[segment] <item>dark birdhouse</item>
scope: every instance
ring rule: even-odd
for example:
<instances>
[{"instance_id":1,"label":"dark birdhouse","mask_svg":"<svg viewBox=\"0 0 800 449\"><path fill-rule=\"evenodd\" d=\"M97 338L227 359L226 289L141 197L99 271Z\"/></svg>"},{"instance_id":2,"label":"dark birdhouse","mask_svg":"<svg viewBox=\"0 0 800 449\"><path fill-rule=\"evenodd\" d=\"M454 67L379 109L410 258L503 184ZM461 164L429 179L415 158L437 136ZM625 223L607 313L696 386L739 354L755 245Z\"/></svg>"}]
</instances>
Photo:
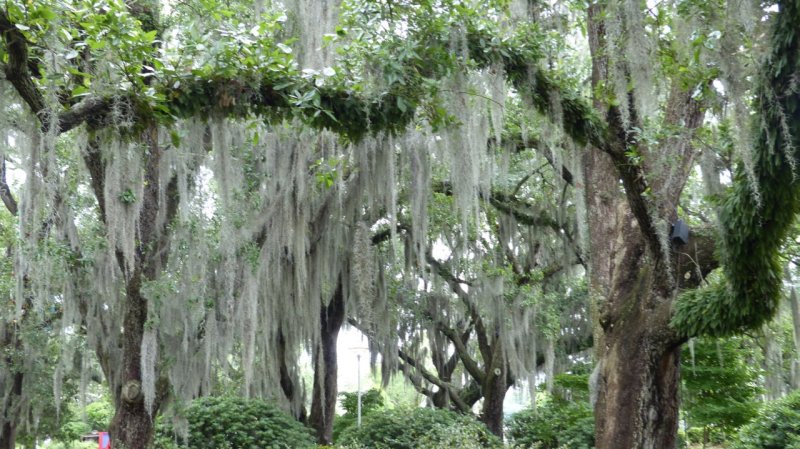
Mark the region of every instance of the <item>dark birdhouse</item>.
<instances>
[{"instance_id":1,"label":"dark birdhouse","mask_svg":"<svg viewBox=\"0 0 800 449\"><path fill-rule=\"evenodd\" d=\"M680 245L684 245L688 243L689 233L689 227L686 223L679 219L672 227L672 231L670 237L673 244Z\"/></svg>"}]
</instances>

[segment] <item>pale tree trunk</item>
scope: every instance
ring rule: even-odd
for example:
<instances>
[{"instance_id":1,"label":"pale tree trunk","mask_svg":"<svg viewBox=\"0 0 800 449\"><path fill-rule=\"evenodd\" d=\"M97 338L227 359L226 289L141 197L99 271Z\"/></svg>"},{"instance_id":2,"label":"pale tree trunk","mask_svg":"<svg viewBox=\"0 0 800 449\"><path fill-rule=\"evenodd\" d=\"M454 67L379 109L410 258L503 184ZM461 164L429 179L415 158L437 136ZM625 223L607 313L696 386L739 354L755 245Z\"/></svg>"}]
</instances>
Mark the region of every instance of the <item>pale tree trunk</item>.
<instances>
[{"instance_id":1,"label":"pale tree trunk","mask_svg":"<svg viewBox=\"0 0 800 449\"><path fill-rule=\"evenodd\" d=\"M546 341L545 362L545 374L546 390L548 394L552 394L554 387L555 363L555 347L554 338L548 337Z\"/></svg>"},{"instance_id":2,"label":"pale tree trunk","mask_svg":"<svg viewBox=\"0 0 800 449\"><path fill-rule=\"evenodd\" d=\"M313 357L315 362L314 381L312 396L312 405L309 422L315 431L318 444L327 445L332 444L333 428L338 391L337 380L337 343L338 335L345 318L345 311L342 287L340 279L335 293L328 306L322 308L320 315L321 329L320 342L315 345Z\"/></svg>"},{"instance_id":3,"label":"pale tree trunk","mask_svg":"<svg viewBox=\"0 0 800 449\"><path fill-rule=\"evenodd\" d=\"M763 327L764 342L763 351L764 351L765 393L767 400L775 400L783 397L784 393L783 370L783 355L780 343L777 339L774 331L768 324Z\"/></svg>"},{"instance_id":4,"label":"pale tree trunk","mask_svg":"<svg viewBox=\"0 0 800 449\"><path fill-rule=\"evenodd\" d=\"M800 301L794 287L792 287L788 298L790 303L793 327L794 347L794 352L792 356L791 373L791 385L792 389L800 389Z\"/></svg>"}]
</instances>

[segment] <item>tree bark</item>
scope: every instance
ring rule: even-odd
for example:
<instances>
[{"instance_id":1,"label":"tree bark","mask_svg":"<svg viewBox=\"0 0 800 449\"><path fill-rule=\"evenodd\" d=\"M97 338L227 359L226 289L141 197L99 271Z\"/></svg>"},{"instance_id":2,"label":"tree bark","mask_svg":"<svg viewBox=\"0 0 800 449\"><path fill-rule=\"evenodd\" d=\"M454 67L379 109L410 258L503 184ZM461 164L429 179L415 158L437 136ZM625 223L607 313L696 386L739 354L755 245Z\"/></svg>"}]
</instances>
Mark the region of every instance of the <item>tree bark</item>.
<instances>
[{"instance_id":1,"label":"tree bark","mask_svg":"<svg viewBox=\"0 0 800 449\"><path fill-rule=\"evenodd\" d=\"M589 286L594 318L595 354L598 364L593 380L597 398L595 403L596 449L658 449L675 447L678 424L681 337L670 327L672 305L679 288L676 266L681 267L683 249L671 250L662 247L663 231L653 220L676 221L676 208L696 150L689 144L669 141L660 146L649 148L631 140L631 130L642 125L632 97L641 86L635 86L626 98L616 98L621 102L628 102L629 122L624 125L619 107L607 104L605 99L597 98L594 105L608 123L608 132L602 148L591 147L583 155L584 183L575 187L584 190L589 230ZM618 70L610 66L604 19L606 12L602 3L593 3L588 10L588 31L592 62L592 86L612 85ZM689 135L702 123L703 111L687 91L675 79L666 104L665 122L682 126ZM666 183L658 166L658 155L669 151L677 161L672 183ZM633 145L645 157L642 163L629 160L625 153Z\"/></svg>"},{"instance_id":2,"label":"tree bark","mask_svg":"<svg viewBox=\"0 0 800 449\"><path fill-rule=\"evenodd\" d=\"M597 432L596 445L597 449L628 448L657 449L675 447L678 424L680 373L680 345L669 335L662 332L664 325L651 327L655 323L646 317L648 310L633 310L627 321L618 321L607 328L602 340L604 345L597 350L600 354L599 393L595 409L595 419Z\"/></svg>"},{"instance_id":3,"label":"tree bark","mask_svg":"<svg viewBox=\"0 0 800 449\"><path fill-rule=\"evenodd\" d=\"M497 436L501 439L503 438L504 406L504 399L510 385L507 381L507 366L504 361L498 367L494 367L492 373L487 373L486 380L483 385L483 402L481 416L481 421L487 426L488 430Z\"/></svg>"},{"instance_id":4,"label":"tree bark","mask_svg":"<svg viewBox=\"0 0 800 449\"><path fill-rule=\"evenodd\" d=\"M116 412L110 426L110 432L115 448L134 449L144 449L151 444L153 436L153 424L152 419L145 406L142 384L141 359L141 347L147 315L147 301L141 296L141 273L135 273L126 288L126 303L124 319L123 352L121 383L116 386L115 396L116 400Z\"/></svg>"},{"instance_id":5,"label":"tree bark","mask_svg":"<svg viewBox=\"0 0 800 449\"><path fill-rule=\"evenodd\" d=\"M150 411L146 409L142 386L141 349L148 312L148 302L141 292L143 282L156 280L167 261L168 249L167 226L174 217L177 210L177 196L174 178L166 188L166 202L161 201L159 172L163 149L159 147L156 126L150 126L142 134L142 140L147 144L149 151L145 166L144 179L143 203L139 221L139 241L136 249L135 266L127 282L124 308L122 346L122 366L118 384L112 386L116 404L116 412L110 427L112 443L115 449L145 449L151 444L154 433L154 418L168 390L156 367L156 395ZM92 178L95 191L102 190L102 179ZM122 272L126 272L125 258L118 253L119 266ZM166 219L160 224L158 218L160 208L164 208ZM97 197L99 203L103 197Z\"/></svg>"},{"instance_id":6,"label":"tree bark","mask_svg":"<svg viewBox=\"0 0 800 449\"><path fill-rule=\"evenodd\" d=\"M314 381L312 397L312 406L309 420L312 427L315 431L318 444L327 445L332 444L333 426L338 391L337 380L337 343L338 335L345 318L344 298L340 279L333 297L328 305L322 308L320 315L321 331L320 342L315 345L313 357L315 362Z\"/></svg>"},{"instance_id":7,"label":"tree bark","mask_svg":"<svg viewBox=\"0 0 800 449\"><path fill-rule=\"evenodd\" d=\"M764 358L765 386L765 392L767 400L771 401L779 399L784 396L783 365L783 354L781 346L776 337L776 332L768 325L763 326L764 344L763 348Z\"/></svg>"}]
</instances>

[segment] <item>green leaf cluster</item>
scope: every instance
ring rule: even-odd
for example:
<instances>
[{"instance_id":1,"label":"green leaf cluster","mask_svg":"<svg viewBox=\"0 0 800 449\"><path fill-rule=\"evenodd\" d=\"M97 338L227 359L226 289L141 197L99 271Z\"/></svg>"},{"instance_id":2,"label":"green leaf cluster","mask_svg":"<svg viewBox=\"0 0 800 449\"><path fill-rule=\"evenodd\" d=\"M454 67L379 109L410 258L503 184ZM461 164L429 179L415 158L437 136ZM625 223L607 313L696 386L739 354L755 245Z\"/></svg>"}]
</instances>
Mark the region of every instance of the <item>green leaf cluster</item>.
<instances>
[{"instance_id":1,"label":"green leaf cluster","mask_svg":"<svg viewBox=\"0 0 800 449\"><path fill-rule=\"evenodd\" d=\"M800 391L796 391L786 397L769 404L760 412L753 422L743 427L740 431L738 437L739 441L732 445L730 449L800 449Z\"/></svg>"},{"instance_id":2,"label":"green leaf cluster","mask_svg":"<svg viewBox=\"0 0 800 449\"><path fill-rule=\"evenodd\" d=\"M342 432L351 427L357 425L358 415L358 392L343 392L339 394L341 406L346 412L334 419L333 440L337 442ZM362 393L361 398L362 403L361 412L362 418L374 412L381 410L385 406L382 391L374 388Z\"/></svg>"},{"instance_id":3,"label":"green leaf cluster","mask_svg":"<svg viewBox=\"0 0 800 449\"><path fill-rule=\"evenodd\" d=\"M683 384L682 407L686 411L688 420L691 426L702 427L711 427L725 431L729 431L748 423L758 412L757 396L761 391L757 383L760 371L752 366L746 358L747 349L741 339L718 340L712 339L697 339L694 343L694 358L686 347L682 355L682 371Z\"/></svg>"},{"instance_id":4,"label":"green leaf cluster","mask_svg":"<svg viewBox=\"0 0 800 449\"><path fill-rule=\"evenodd\" d=\"M512 446L522 448L535 447L543 449L555 449L565 447L573 449L589 449L594 447L594 417L588 401L569 402L558 398L553 398L533 409L528 409L512 415L507 424L507 436Z\"/></svg>"}]
</instances>

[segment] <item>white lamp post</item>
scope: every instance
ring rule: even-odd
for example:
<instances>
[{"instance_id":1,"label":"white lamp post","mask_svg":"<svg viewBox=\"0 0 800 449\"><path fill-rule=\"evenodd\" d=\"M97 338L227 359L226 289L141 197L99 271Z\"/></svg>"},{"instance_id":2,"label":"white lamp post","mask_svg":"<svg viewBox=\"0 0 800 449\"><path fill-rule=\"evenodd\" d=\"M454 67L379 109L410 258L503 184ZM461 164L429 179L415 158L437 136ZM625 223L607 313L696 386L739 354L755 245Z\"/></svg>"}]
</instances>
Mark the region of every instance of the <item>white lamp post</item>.
<instances>
[{"instance_id":1,"label":"white lamp post","mask_svg":"<svg viewBox=\"0 0 800 449\"><path fill-rule=\"evenodd\" d=\"M360 377L360 361L361 355L359 352L357 355L357 416L357 428L361 428L362 406L362 397Z\"/></svg>"}]
</instances>

